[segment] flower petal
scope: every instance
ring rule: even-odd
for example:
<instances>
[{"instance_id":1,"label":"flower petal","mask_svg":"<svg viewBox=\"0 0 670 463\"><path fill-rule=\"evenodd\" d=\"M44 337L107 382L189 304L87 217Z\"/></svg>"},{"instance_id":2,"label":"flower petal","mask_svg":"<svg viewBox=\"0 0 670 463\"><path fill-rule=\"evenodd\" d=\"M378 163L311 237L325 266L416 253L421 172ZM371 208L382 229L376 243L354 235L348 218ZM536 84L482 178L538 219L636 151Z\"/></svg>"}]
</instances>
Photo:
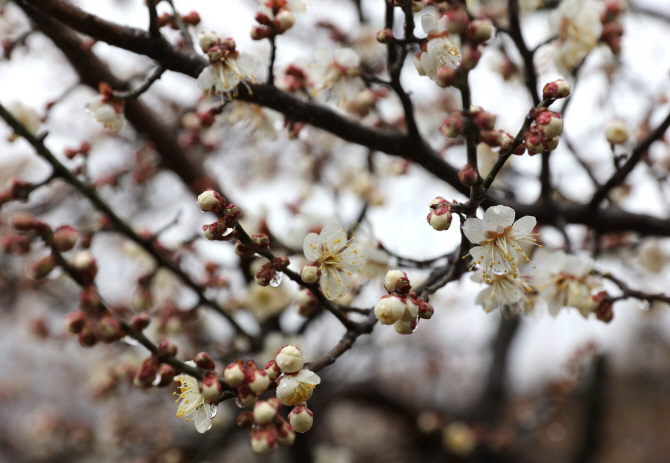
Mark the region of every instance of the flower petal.
<instances>
[{"instance_id":1,"label":"flower petal","mask_svg":"<svg viewBox=\"0 0 670 463\"><path fill-rule=\"evenodd\" d=\"M348 68L352 67L356 67L360 65L360 56L353 49L349 48L337 48L335 55L335 60L342 66Z\"/></svg>"},{"instance_id":2,"label":"flower petal","mask_svg":"<svg viewBox=\"0 0 670 463\"><path fill-rule=\"evenodd\" d=\"M512 230L512 235L526 235L530 233L536 225L537 221L535 217L531 216L525 216L515 221Z\"/></svg>"},{"instance_id":3,"label":"flower petal","mask_svg":"<svg viewBox=\"0 0 670 463\"><path fill-rule=\"evenodd\" d=\"M341 225L337 223L330 223L323 228L319 236L320 242L324 244L324 247L333 253L343 248L347 241L347 237L345 232Z\"/></svg>"},{"instance_id":4,"label":"flower petal","mask_svg":"<svg viewBox=\"0 0 670 463\"><path fill-rule=\"evenodd\" d=\"M324 295L331 300L335 300L344 295L344 285L342 285L342 281L343 281L338 272L327 267L324 267L320 282L320 287Z\"/></svg>"},{"instance_id":5,"label":"flower petal","mask_svg":"<svg viewBox=\"0 0 670 463\"><path fill-rule=\"evenodd\" d=\"M198 88L204 91L208 91L215 85L216 79L216 73L212 66L206 66L203 70L199 75L196 81L196 84Z\"/></svg>"},{"instance_id":6,"label":"flower petal","mask_svg":"<svg viewBox=\"0 0 670 463\"><path fill-rule=\"evenodd\" d=\"M329 49L324 47L321 47L314 49L314 55L317 63L323 66L328 66L332 64L334 57L332 51Z\"/></svg>"},{"instance_id":7,"label":"flower petal","mask_svg":"<svg viewBox=\"0 0 670 463\"><path fill-rule=\"evenodd\" d=\"M464 223L462 228L465 235L470 241L471 243L476 244L485 243L487 239L487 231L482 220L477 218L468 218Z\"/></svg>"},{"instance_id":8,"label":"flower petal","mask_svg":"<svg viewBox=\"0 0 670 463\"><path fill-rule=\"evenodd\" d=\"M484 213L484 224L487 230L494 231L498 233L502 233L506 227L514 224L515 212L512 208L505 206L492 206Z\"/></svg>"},{"instance_id":9,"label":"flower petal","mask_svg":"<svg viewBox=\"0 0 670 463\"><path fill-rule=\"evenodd\" d=\"M260 68L261 64L261 60L256 56L252 54L244 52L241 52L239 56L236 61L239 68L241 72L245 78Z\"/></svg>"},{"instance_id":10,"label":"flower petal","mask_svg":"<svg viewBox=\"0 0 670 463\"><path fill-rule=\"evenodd\" d=\"M319 376L315 373L306 369L302 369L296 378L301 382L314 385L318 385L321 381Z\"/></svg>"},{"instance_id":11,"label":"flower petal","mask_svg":"<svg viewBox=\"0 0 670 463\"><path fill-rule=\"evenodd\" d=\"M424 32L427 34L431 32L432 31L437 31L437 19L433 16L428 14L421 17L421 24Z\"/></svg>"},{"instance_id":12,"label":"flower petal","mask_svg":"<svg viewBox=\"0 0 670 463\"><path fill-rule=\"evenodd\" d=\"M194 419L194 423L195 427L198 432L203 433L211 429L210 407L207 403L199 408L196 414Z\"/></svg>"},{"instance_id":13,"label":"flower petal","mask_svg":"<svg viewBox=\"0 0 670 463\"><path fill-rule=\"evenodd\" d=\"M313 262L317 260L320 257L319 246L322 243L318 234L314 233L309 233L305 238L303 244L303 251L305 256L308 261Z\"/></svg>"}]
</instances>

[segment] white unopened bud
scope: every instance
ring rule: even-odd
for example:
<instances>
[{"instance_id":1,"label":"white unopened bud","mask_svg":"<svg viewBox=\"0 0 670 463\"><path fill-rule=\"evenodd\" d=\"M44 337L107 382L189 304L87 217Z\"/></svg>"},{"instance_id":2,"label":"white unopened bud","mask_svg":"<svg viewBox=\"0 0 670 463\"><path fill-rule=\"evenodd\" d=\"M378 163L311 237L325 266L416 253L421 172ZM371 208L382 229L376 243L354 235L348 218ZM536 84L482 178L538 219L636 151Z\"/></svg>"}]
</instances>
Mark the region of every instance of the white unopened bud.
<instances>
[{"instance_id":1,"label":"white unopened bud","mask_svg":"<svg viewBox=\"0 0 670 463\"><path fill-rule=\"evenodd\" d=\"M284 32L289 29L294 25L295 20L295 16L290 10L282 9L275 17L275 24L279 33Z\"/></svg>"},{"instance_id":2,"label":"white unopened bud","mask_svg":"<svg viewBox=\"0 0 670 463\"><path fill-rule=\"evenodd\" d=\"M235 362L228 365L224 371L223 375L224 381L232 387L237 387L245 381L246 371L243 365L239 362Z\"/></svg>"},{"instance_id":3,"label":"white unopened bud","mask_svg":"<svg viewBox=\"0 0 670 463\"><path fill-rule=\"evenodd\" d=\"M451 207L441 207L434 210L428 214L427 221L435 230L439 231L443 231L449 229L452 221Z\"/></svg>"},{"instance_id":4,"label":"white unopened bud","mask_svg":"<svg viewBox=\"0 0 670 463\"><path fill-rule=\"evenodd\" d=\"M303 433L309 431L313 424L313 414L307 407L303 405L295 406L288 417L289 422L294 430L299 433Z\"/></svg>"},{"instance_id":5,"label":"white unopened bud","mask_svg":"<svg viewBox=\"0 0 670 463\"><path fill-rule=\"evenodd\" d=\"M394 322L394 327L397 333L404 335L408 335L412 333L414 331L415 323L406 321L405 321L400 320L395 323Z\"/></svg>"},{"instance_id":6,"label":"white unopened bud","mask_svg":"<svg viewBox=\"0 0 670 463\"><path fill-rule=\"evenodd\" d=\"M375 306L374 311L376 317L380 322L381 324L390 325L401 319L405 311L405 303L399 298L395 296L384 296L379 300Z\"/></svg>"},{"instance_id":7,"label":"white unopened bud","mask_svg":"<svg viewBox=\"0 0 670 463\"><path fill-rule=\"evenodd\" d=\"M213 32L201 32L199 39L199 43L201 48L203 52L207 53L213 46L217 44L218 40L217 35Z\"/></svg>"},{"instance_id":8,"label":"white unopened bud","mask_svg":"<svg viewBox=\"0 0 670 463\"><path fill-rule=\"evenodd\" d=\"M252 432L251 437L251 446L253 451L258 454L268 454L273 452L277 446L277 437L276 432L270 427L266 427Z\"/></svg>"},{"instance_id":9,"label":"white unopened bud","mask_svg":"<svg viewBox=\"0 0 670 463\"><path fill-rule=\"evenodd\" d=\"M559 137L555 137L555 138L546 139L545 142L546 149L549 151L553 151L554 150L558 147L559 143Z\"/></svg>"},{"instance_id":10,"label":"white unopened bud","mask_svg":"<svg viewBox=\"0 0 670 463\"><path fill-rule=\"evenodd\" d=\"M319 280L321 272L317 264L308 264L302 267L300 275L303 282L310 284L315 283Z\"/></svg>"},{"instance_id":11,"label":"white unopened bud","mask_svg":"<svg viewBox=\"0 0 670 463\"><path fill-rule=\"evenodd\" d=\"M288 345L282 348L277 355L275 360L278 367L285 373L294 373L302 369L303 365L303 356L301 351L296 346Z\"/></svg>"},{"instance_id":12,"label":"white unopened bud","mask_svg":"<svg viewBox=\"0 0 670 463\"><path fill-rule=\"evenodd\" d=\"M629 136L628 129L624 121L619 120L615 120L610 122L607 126L605 130L605 135L608 142L615 145L619 144L623 144L628 140Z\"/></svg>"},{"instance_id":13,"label":"white unopened bud","mask_svg":"<svg viewBox=\"0 0 670 463\"><path fill-rule=\"evenodd\" d=\"M537 123L540 130L543 135L547 138L554 138L558 136L562 132L563 126L563 121L561 115L557 113L549 111L545 111L536 117Z\"/></svg>"},{"instance_id":14,"label":"white unopened bud","mask_svg":"<svg viewBox=\"0 0 670 463\"><path fill-rule=\"evenodd\" d=\"M257 370L253 372L253 377L248 376L247 380L249 388L256 393L260 393L264 392L268 389L270 380L267 374L264 370Z\"/></svg>"},{"instance_id":15,"label":"white unopened bud","mask_svg":"<svg viewBox=\"0 0 670 463\"><path fill-rule=\"evenodd\" d=\"M222 206L225 206L225 200L216 192L210 189L208 189L199 195L197 199L198 204L202 211L211 211L217 213L221 210Z\"/></svg>"},{"instance_id":16,"label":"white unopened bud","mask_svg":"<svg viewBox=\"0 0 670 463\"><path fill-rule=\"evenodd\" d=\"M383 283L385 288L388 292L392 292L397 291L397 287L399 279L407 279L406 273L399 270L389 270L386 275Z\"/></svg>"},{"instance_id":17,"label":"white unopened bud","mask_svg":"<svg viewBox=\"0 0 670 463\"><path fill-rule=\"evenodd\" d=\"M258 401L254 406L253 415L255 423L261 425L270 424L268 423L272 422L277 415L278 411L276 407L267 401Z\"/></svg>"},{"instance_id":18,"label":"white unopened bud","mask_svg":"<svg viewBox=\"0 0 670 463\"><path fill-rule=\"evenodd\" d=\"M307 317L311 316L314 312L317 306L317 300L313 293L307 289L303 289L298 295L294 305L296 312L303 317Z\"/></svg>"},{"instance_id":19,"label":"white unopened bud","mask_svg":"<svg viewBox=\"0 0 670 463\"><path fill-rule=\"evenodd\" d=\"M415 321L418 316L419 309L419 305L414 301L408 298L406 301L406 306L405 311L400 321L408 322Z\"/></svg>"},{"instance_id":20,"label":"white unopened bud","mask_svg":"<svg viewBox=\"0 0 670 463\"><path fill-rule=\"evenodd\" d=\"M222 389L221 385L216 374L217 373L210 372L199 384L199 388L202 395L204 399L208 402L216 400L221 395Z\"/></svg>"}]
</instances>

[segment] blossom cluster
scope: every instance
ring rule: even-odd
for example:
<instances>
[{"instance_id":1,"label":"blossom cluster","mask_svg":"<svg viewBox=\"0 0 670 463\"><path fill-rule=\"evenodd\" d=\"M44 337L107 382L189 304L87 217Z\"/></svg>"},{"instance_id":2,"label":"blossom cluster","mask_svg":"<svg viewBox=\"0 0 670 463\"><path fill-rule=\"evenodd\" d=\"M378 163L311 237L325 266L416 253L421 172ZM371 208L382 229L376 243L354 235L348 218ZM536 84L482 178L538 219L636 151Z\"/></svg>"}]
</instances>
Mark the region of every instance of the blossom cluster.
<instances>
[{"instance_id":1,"label":"blossom cluster","mask_svg":"<svg viewBox=\"0 0 670 463\"><path fill-rule=\"evenodd\" d=\"M285 446L292 445L295 438L295 432L307 432L313 425L313 413L306 407L306 401L312 396L314 388L321 382L319 376L309 370L303 368L303 355L297 347L290 345L281 348L275 359L269 362L262 371L256 368L255 362L250 361L245 364L240 359L228 365L224 372L224 381L238 392L237 405L241 407L253 407L253 412L247 411L241 413L237 419L238 426L251 429L251 446L254 451L262 454L271 453L279 445ZM267 390L271 380L276 383L276 397L263 401L259 400L261 393ZM294 406L288 417L288 422L278 415L282 405Z\"/></svg>"},{"instance_id":2,"label":"blossom cluster","mask_svg":"<svg viewBox=\"0 0 670 463\"><path fill-rule=\"evenodd\" d=\"M99 85L100 94L91 100L87 106L87 113L100 122L107 128L116 133L120 132L125 122L124 109L124 105L122 100L114 99L112 94L112 90L110 86L104 82Z\"/></svg>"},{"instance_id":3,"label":"blossom cluster","mask_svg":"<svg viewBox=\"0 0 670 463\"><path fill-rule=\"evenodd\" d=\"M294 26L295 19L294 12L302 12L306 9L303 0L259 0L261 7L260 11L256 14L255 19L260 25L252 27L251 35L252 39L259 40L276 36L282 34Z\"/></svg>"},{"instance_id":4,"label":"blossom cluster","mask_svg":"<svg viewBox=\"0 0 670 463\"><path fill-rule=\"evenodd\" d=\"M311 233L306 236L303 243L303 251L305 256L310 263L304 266L301 271L301 280L309 285L319 282L322 293L329 299L336 300L343 297L350 290L350 279L353 274L360 272L365 262L365 257L359 240L348 240L344 229L339 224L333 223L325 226L319 234Z\"/></svg>"},{"instance_id":5,"label":"blossom cluster","mask_svg":"<svg viewBox=\"0 0 670 463\"><path fill-rule=\"evenodd\" d=\"M393 325L397 333L405 335L413 333L416 329L420 319L430 319L434 312L432 306L421 298L413 291L411 291L411 285L406 273L399 270L391 270L386 275L384 281L384 287L389 294L381 298L376 304L374 310L375 317L384 325Z\"/></svg>"}]
</instances>

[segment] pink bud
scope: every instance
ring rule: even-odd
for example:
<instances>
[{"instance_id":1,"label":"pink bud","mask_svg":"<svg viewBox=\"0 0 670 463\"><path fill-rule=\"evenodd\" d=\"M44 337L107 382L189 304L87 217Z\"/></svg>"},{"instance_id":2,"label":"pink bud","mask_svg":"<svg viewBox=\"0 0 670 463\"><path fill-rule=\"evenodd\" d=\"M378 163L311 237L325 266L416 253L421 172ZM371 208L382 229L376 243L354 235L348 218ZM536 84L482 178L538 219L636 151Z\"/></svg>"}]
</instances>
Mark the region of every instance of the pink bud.
<instances>
[{"instance_id":1,"label":"pink bud","mask_svg":"<svg viewBox=\"0 0 670 463\"><path fill-rule=\"evenodd\" d=\"M393 34L392 30L387 28L388 29L383 29L378 32L376 37L378 42L385 44L390 43L393 39Z\"/></svg>"},{"instance_id":2,"label":"pink bud","mask_svg":"<svg viewBox=\"0 0 670 463\"><path fill-rule=\"evenodd\" d=\"M457 68L447 66L438 70L435 81L437 85L443 88L449 87L453 85L457 78L459 74Z\"/></svg>"},{"instance_id":3,"label":"pink bud","mask_svg":"<svg viewBox=\"0 0 670 463\"><path fill-rule=\"evenodd\" d=\"M149 357L144 360L141 366L136 370L133 378L133 382L136 387L143 388L147 388L151 386L156 377L158 370L159 365L158 360L154 357Z\"/></svg>"},{"instance_id":4,"label":"pink bud","mask_svg":"<svg viewBox=\"0 0 670 463\"><path fill-rule=\"evenodd\" d=\"M428 303L420 300L419 303L419 309L418 314L419 318L426 319L430 319L434 312L433 306Z\"/></svg>"},{"instance_id":5,"label":"pink bud","mask_svg":"<svg viewBox=\"0 0 670 463\"><path fill-rule=\"evenodd\" d=\"M466 36L470 40L477 43L484 42L488 40L492 37L494 29L492 22L488 19L476 19L469 23Z\"/></svg>"},{"instance_id":6,"label":"pink bud","mask_svg":"<svg viewBox=\"0 0 670 463\"><path fill-rule=\"evenodd\" d=\"M222 388L218 378L215 372L209 372L203 379L199 384L199 390L206 402L210 402L218 399L222 392Z\"/></svg>"},{"instance_id":7,"label":"pink bud","mask_svg":"<svg viewBox=\"0 0 670 463\"><path fill-rule=\"evenodd\" d=\"M280 422L278 433L278 441L279 445L284 446L288 446L292 445L295 440L295 432L289 423L282 418Z\"/></svg>"},{"instance_id":8,"label":"pink bud","mask_svg":"<svg viewBox=\"0 0 670 463\"><path fill-rule=\"evenodd\" d=\"M241 385L245 380L246 374L246 369L242 361L238 359L234 362L229 364L225 369L223 375L224 381L232 387L237 387Z\"/></svg>"},{"instance_id":9,"label":"pink bud","mask_svg":"<svg viewBox=\"0 0 670 463\"><path fill-rule=\"evenodd\" d=\"M275 270L279 272L284 270L289 266L290 262L289 258L286 256L278 256L273 260L272 264Z\"/></svg>"},{"instance_id":10,"label":"pink bud","mask_svg":"<svg viewBox=\"0 0 670 463\"><path fill-rule=\"evenodd\" d=\"M79 251L73 256L71 264L74 269L83 280L89 282L93 281L97 273L97 262L90 251Z\"/></svg>"},{"instance_id":11,"label":"pink bud","mask_svg":"<svg viewBox=\"0 0 670 463\"><path fill-rule=\"evenodd\" d=\"M557 99L564 98L570 95L571 88L568 82L561 79L546 84L543 89L543 99L547 100L551 98Z\"/></svg>"},{"instance_id":12,"label":"pink bud","mask_svg":"<svg viewBox=\"0 0 670 463\"><path fill-rule=\"evenodd\" d=\"M88 318L83 327L80 331L78 335L78 341L82 347L90 347L96 344L99 340L96 334L95 329L95 320Z\"/></svg>"},{"instance_id":13,"label":"pink bud","mask_svg":"<svg viewBox=\"0 0 670 463\"><path fill-rule=\"evenodd\" d=\"M497 147L501 145L502 141L502 135L500 131L496 130L481 130L479 136L480 134L480 141L492 147Z\"/></svg>"},{"instance_id":14,"label":"pink bud","mask_svg":"<svg viewBox=\"0 0 670 463\"><path fill-rule=\"evenodd\" d=\"M145 329L150 323L150 317L148 313L143 312L132 317L130 324L132 328L136 331L141 331Z\"/></svg>"},{"instance_id":15,"label":"pink bud","mask_svg":"<svg viewBox=\"0 0 670 463\"><path fill-rule=\"evenodd\" d=\"M249 388L255 393L261 393L266 391L269 386L270 379L267 374L264 370L248 370L247 374L245 379L248 384Z\"/></svg>"},{"instance_id":16,"label":"pink bud","mask_svg":"<svg viewBox=\"0 0 670 463\"><path fill-rule=\"evenodd\" d=\"M29 265L26 271L26 276L31 279L36 280L43 279L55 268L56 264L55 260L52 255L48 255L34 262Z\"/></svg>"},{"instance_id":17,"label":"pink bud","mask_svg":"<svg viewBox=\"0 0 670 463\"><path fill-rule=\"evenodd\" d=\"M530 155L541 153L545 149L540 135L531 131L527 131L525 135L526 135L525 140L525 146L528 150Z\"/></svg>"},{"instance_id":18,"label":"pink bud","mask_svg":"<svg viewBox=\"0 0 670 463\"><path fill-rule=\"evenodd\" d=\"M449 138L455 138L459 135L462 134L465 127L465 122L461 112L459 111L452 111L448 117L444 121L440 128L440 132L444 135Z\"/></svg>"},{"instance_id":19,"label":"pink bud","mask_svg":"<svg viewBox=\"0 0 670 463\"><path fill-rule=\"evenodd\" d=\"M542 111L536 118L536 122L541 134L548 138L555 138L562 132L563 124L562 116L556 112L548 111Z\"/></svg>"},{"instance_id":20,"label":"pink bud","mask_svg":"<svg viewBox=\"0 0 670 463\"><path fill-rule=\"evenodd\" d=\"M273 381L282 373L275 360L270 360L266 365L264 369L269 379Z\"/></svg>"},{"instance_id":21,"label":"pink bud","mask_svg":"<svg viewBox=\"0 0 670 463\"><path fill-rule=\"evenodd\" d=\"M481 49L476 45L468 43L462 48L461 63L461 67L466 70L471 70L475 68L481 58L482 54Z\"/></svg>"},{"instance_id":22,"label":"pink bud","mask_svg":"<svg viewBox=\"0 0 670 463\"><path fill-rule=\"evenodd\" d=\"M120 324L110 313L106 313L96 322L95 329L97 337L103 342L108 344L120 340L125 334L122 329Z\"/></svg>"},{"instance_id":23,"label":"pink bud","mask_svg":"<svg viewBox=\"0 0 670 463\"><path fill-rule=\"evenodd\" d=\"M234 249L235 254L244 259L247 259L252 257L256 254L253 248L243 243L239 240L237 240Z\"/></svg>"},{"instance_id":24,"label":"pink bud","mask_svg":"<svg viewBox=\"0 0 670 463\"><path fill-rule=\"evenodd\" d=\"M176 356L178 350L177 345L173 342L168 340L164 340L159 344L158 349L156 356L159 360L164 361L168 359Z\"/></svg>"},{"instance_id":25,"label":"pink bud","mask_svg":"<svg viewBox=\"0 0 670 463\"><path fill-rule=\"evenodd\" d=\"M278 443L277 440L277 433L275 425L267 425L269 426L260 427L252 431L251 436L251 447L254 452L260 454L268 454L273 452L276 448Z\"/></svg>"},{"instance_id":26,"label":"pink bud","mask_svg":"<svg viewBox=\"0 0 670 463\"><path fill-rule=\"evenodd\" d=\"M83 328L86 322L87 318L87 314L81 311L70 312L65 318L64 323L64 329L69 332L74 334L78 334Z\"/></svg>"},{"instance_id":27,"label":"pink bud","mask_svg":"<svg viewBox=\"0 0 670 463\"><path fill-rule=\"evenodd\" d=\"M467 13L461 5L457 5L448 10L445 14L447 18L447 28L449 32L453 33L460 34L465 32L469 23L469 18Z\"/></svg>"},{"instance_id":28,"label":"pink bud","mask_svg":"<svg viewBox=\"0 0 670 463\"><path fill-rule=\"evenodd\" d=\"M254 247L260 251L263 251L269 249L270 243L269 237L265 234L256 234L251 236L251 239Z\"/></svg>"},{"instance_id":29,"label":"pink bud","mask_svg":"<svg viewBox=\"0 0 670 463\"><path fill-rule=\"evenodd\" d=\"M245 411L240 414L237 418L236 422L239 427L244 428L251 429L254 424L254 416L252 412L250 411Z\"/></svg>"},{"instance_id":30,"label":"pink bud","mask_svg":"<svg viewBox=\"0 0 670 463\"><path fill-rule=\"evenodd\" d=\"M178 373L176 369L171 366L166 364L161 364L157 373L161 376L159 382L154 385L157 387L166 387L172 385L174 382L174 378Z\"/></svg>"},{"instance_id":31,"label":"pink bud","mask_svg":"<svg viewBox=\"0 0 670 463\"><path fill-rule=\"evenodd\" d=\"M473 167L467 164L459 171L458 176L460 181L464 186L469 187L475 184L477 177L477 175Z\"/></svg>"},{"instance_id":32,"label":"pink bud","mask_svg":"<svg viewBox=\"0 0 670 463\"><path fill-rule=\"evenodd\" d=\"M213 360L210 355L205 352L200 352L195 356L194 361L198 367L204 370L214 370L215 364Z\"/></svg>"},{"instance_id":33,"label":"pink bud","mask_svg":"<svg viewBox=\"0 0 670 463\"><path fill-rule=\"evenodd\" d=\"M310 430L313 424L313 413L308 409L306 405L298 405L293 408L288 417L288 420L295 432L302 433L306 432Z\"/></svg>"},{"instance_id":34,"label":"pink bud","mask_svg":"<svg viewBox=\"0 0 670 463\"><path fill-rule=\"evenodd\" d=\"M79 232L73 227L68 225L64 225L57 228L54 233L53 237L53 241L54 245L59 251L63 252L71 250L75 246L76 242L79 237Z\"/></svg>"}]
</instances>

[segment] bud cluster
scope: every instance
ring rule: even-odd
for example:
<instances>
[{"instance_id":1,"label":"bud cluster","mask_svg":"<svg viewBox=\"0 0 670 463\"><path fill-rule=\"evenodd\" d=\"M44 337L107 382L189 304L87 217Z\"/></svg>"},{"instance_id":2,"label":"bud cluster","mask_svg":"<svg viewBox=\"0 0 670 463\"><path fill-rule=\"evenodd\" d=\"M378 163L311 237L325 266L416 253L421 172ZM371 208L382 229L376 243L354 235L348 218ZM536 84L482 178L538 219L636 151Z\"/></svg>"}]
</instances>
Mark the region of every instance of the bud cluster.
<instances>
[{"instance_id":1,"label":"bud cluster","mask_svg":"<svg viewBox=\"0 0 670 463\"><path fill-rule=\"evenodd\" d=\"M540 107L535 112L535 120L533 125L524 133L524 145L531 156L545 151L552 151L557 148L559 141L558 137L562 131L563 127L563 120L560 114L552 111L548 111L546 107Z\"/></svg>"},{"instance_id":2,"label":"bud cluster","mask_svg":"<svg viewBox=\"0 0 670 463\"><path fill-rule=\"evenodd\" d=\"M621 23L621 15L625 12L626 6L623 0L608 0L605 5L605 9L601 16L603 27L600 39L602 41L609 47L613 54L619 55L621 51L621 39L624 32L623 26Z\"/></svg>"},{"instance_id":3,"label":"bud cluster","mask_svg":"<svg viewBox=\"0 0 670 463\"><path fill-rule=\"evenodd\" d=\"M304 370L302 353L297 347L289 345L282 347L274 360L270 361L263 370L258 370L254 362L250 361L245 364L239 359L227 366L224 372L224 380L238 391L237 405L241 407L253 407L253 411L242 412L237 419L238 426L251 430L251 446L256 453L263 454L271 453L279 446L289 446L293 444L296 432L306 432L311 428L313 421L313 413L307 408L305 403L311 396L314 388L320 381L317 375L308 370ZM258 401L259 395L267 389L271 380L277 383L277 397L262 401ZM279 414L282 404L295 406L285 421Z\"/></svg>"},{"instance_id":4,"label":"bud cluster","mask_svg":"<svg viewBox=\"0 0 670 463\"><path fill-rule=\"evenodd\" d=\"M202 32L199 37L199 44L203 52L207 54L210 64L218 63L228 58L236 59L239 57L239 53L236 49L236 41L232 38L221 39L214 32Z\"/></svg>"},{"instance_id":5,"label":"bud cluster","mask_svg":"<svg viewBox=\"0 0 670 463\"><path fill-rule=\"evenodd\" d=\"M282 0L268 0L260 11L256 14L255 19L260 25L252 27L251 36L252 40L261 40L265 38L270 38L282 34L294 26L295 18L294 14L290 9L286 8L286 2Z\"/></svg>"},{"instance_id":6,"label":"bud cluster","mask_svg":"<svg viewBox=\"0 0 670 463\"><path fill-rule=\"evenodd\" d=\"M399 270L391 270L387 274L384 280L384 287L389 294L381 298L375 306L374 311L375 317L379 320L381 324L388 325L393 324L396 332L404 335L413 333L418 325L419 319L430 319L434 312L432 306L427 302L418 297L414 291L411 291L411 285L407 277L406 273Z\"/></svg>"},{"instance_id":7,"label":"bud cluster","mask_svg":"<svg viewBox=\"0 0 670 463\"><path fill-rule=\"evenodd\" d=\"M179 25L176 20L174 15L173 15L166 12L161 15L158 18L159 27L169 26L172 30L179 30ZM197 26L201 21L199 14L195 11L191 11L190 13L183 15L175 12L175 14L179 14L179 19L180 17L182 23L193 26Z\"/></svg>"},{"instance_id":8,"label":"bud cluster","mask_svg":"<svg viewBox=\"0 0 670 463\"><path fill-rule=\"evenodd\" d=\"M219 216L217 221L210 224L203 225L202 228L205 238L209 240L218 240L227 241L231 240L237 236L234 229L241 215L240 209L233 203L226 205L225 199L217 192L209 188L198 196L198 204L203 212L208 211L215 213Z\"/></svg>"},{"instance_id":9,"label":"bud cluster","mask_svg":"<svg viewBox=\"0 0 670 463\"><path fill-rule=\"evenodd\" d=\"M476 133L479 142L485 143L492 147L500 147L502 151L509 149L512 145L514 139L509 133L499 130L494 129L498 117L493 114L488 112L477 106L472 106L469 111L452 111L443 122L439 130L446 138L454 138L467 133Z\"/></svg>"},{"instance_id":10,"label":"bud cluster","mask_svg":"<svg viewBox=\"0 0 670 463\"><path fill-rule=\"evenodd\" d=\"M84 347L90 347L100 342L108 344L120 340L125 334L119 321L108 311L104 307L101 303L99 294L93 285L83 286L80 295L80 299L79 310L70 313L65 317L64 325L65 330L78 336L79 343Z\"/></svg>"}]
</instances>

